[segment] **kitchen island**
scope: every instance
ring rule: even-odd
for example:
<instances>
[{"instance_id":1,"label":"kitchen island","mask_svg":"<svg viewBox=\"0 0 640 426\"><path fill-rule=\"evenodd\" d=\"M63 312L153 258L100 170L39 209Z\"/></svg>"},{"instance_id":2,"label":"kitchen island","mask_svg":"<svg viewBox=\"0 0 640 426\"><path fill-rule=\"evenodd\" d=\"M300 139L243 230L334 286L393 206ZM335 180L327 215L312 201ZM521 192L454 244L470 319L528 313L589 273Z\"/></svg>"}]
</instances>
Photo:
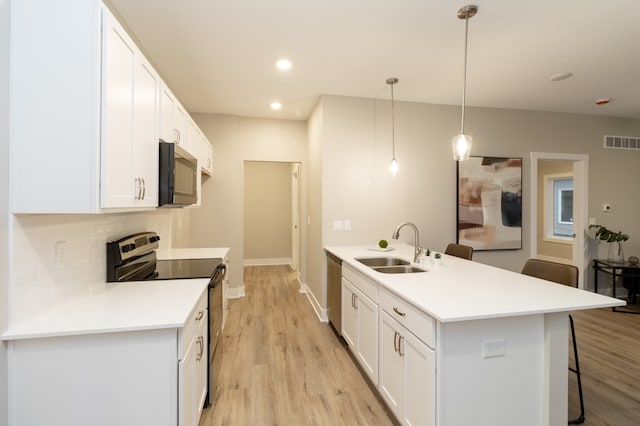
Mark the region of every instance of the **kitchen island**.
<instances>
[{"instance_id":1,"label":"kitchen island","mask_svg":"<svg viewBox=\"0 0 640 426\"><path fill-rule=\"evenodd\" d=\"M374 251L368 246L326 247L327 251L343 260L342 297L343 336L352 349L354 356L401 423L433 425L563 425L567 423L568 379L568 315L570 311L624 305L623 301L454 257L443 255L440 264L429 262L413 265L427 272L389 274L378 272L355 259L369 257L393 257L412 261L414 247L402 244L387 252Z\"/></svg>"}]
</instances>

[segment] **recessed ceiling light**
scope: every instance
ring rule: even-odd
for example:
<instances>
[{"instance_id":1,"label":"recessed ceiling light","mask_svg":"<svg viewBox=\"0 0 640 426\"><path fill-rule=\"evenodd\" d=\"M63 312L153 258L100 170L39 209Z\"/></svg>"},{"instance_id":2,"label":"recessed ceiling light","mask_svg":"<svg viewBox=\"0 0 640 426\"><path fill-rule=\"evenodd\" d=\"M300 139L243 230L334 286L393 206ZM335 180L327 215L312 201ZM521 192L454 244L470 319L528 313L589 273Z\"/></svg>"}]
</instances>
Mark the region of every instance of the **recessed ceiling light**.
<instances>
[{"instance_id":1,"label":"recessed ceiling light","mask_svg":"<svg viewBox=\"0 0 640 426\"><path fill-rule=\"evenodd\" d=\"M279 102L275 101L271 103L270 106L273 110L280 110L282 108L282 104Z\"/></svg>"},{"instance_id":2,"label":"recessed ceiling light","mask_svg":"<svg viewBox=\"0 0 640 426\"><path fill-rule=\"evenodd\" d=\"M286 59L279 59L276 63L276 67L281 70L284 71L285 71L289 70L292 66L292 62Z\"/></svg>"},{"instance_id":3,"label":"recessed ceiling light","mask_svg":"<svg viewBox=\"0 0 640 426\"><path fill-rule=\"evenodd\" d=\"M573 76L573 73L569 72L564 72L566 73L561 73L550 76L549 79L551 81L560 81L565 80Z\"/></svg>"}]
</instances>

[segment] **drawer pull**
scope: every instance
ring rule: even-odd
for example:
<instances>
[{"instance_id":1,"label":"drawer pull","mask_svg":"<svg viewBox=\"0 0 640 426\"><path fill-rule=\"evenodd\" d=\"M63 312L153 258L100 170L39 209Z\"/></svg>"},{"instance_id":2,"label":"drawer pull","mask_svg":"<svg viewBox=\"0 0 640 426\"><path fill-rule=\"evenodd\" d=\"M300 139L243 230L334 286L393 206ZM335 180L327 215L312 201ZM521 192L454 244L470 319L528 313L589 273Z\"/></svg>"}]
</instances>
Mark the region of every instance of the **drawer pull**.
<instances>
[{"instance_id":1,"label":"drawer pull","mask_svg":"<svg viewBox=\"0 0 640 426\"><path fill-rule=\"evenodd\" d=\"M201 320L203 318L204 314L204 312L203 311L199 311L198 316L194 319L197 321Z\"/></svg>"},{"instance_id":2,"label":"drawer pull","mask_svg":"<svg viewBox=\"0 0 640 426\"><path fill-rule=\"evenodd\" d=\"M403 317L406 315L404 312L399 311L397 307L393 307L394 312L399 315Z\"/></svg>"}]
</instances>

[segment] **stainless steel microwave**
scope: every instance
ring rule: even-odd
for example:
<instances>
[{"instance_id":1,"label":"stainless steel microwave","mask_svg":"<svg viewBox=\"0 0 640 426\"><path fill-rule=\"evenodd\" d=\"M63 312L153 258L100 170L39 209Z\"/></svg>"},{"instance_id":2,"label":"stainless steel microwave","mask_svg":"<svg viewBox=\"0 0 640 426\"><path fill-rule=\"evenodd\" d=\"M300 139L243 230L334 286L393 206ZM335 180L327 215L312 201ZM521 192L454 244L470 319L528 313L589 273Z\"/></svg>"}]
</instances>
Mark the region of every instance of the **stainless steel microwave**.
<instances>
[{"instance_id":1,"label":"stainless steel microwave","mask_svg":"<svg viewBox=\"0 0 640 426\"><path fill-rule=\"evenodd\" d=\"M197 203L198 196L197 179L198 168L197 159L191 155L182 148L174 143L170 143L160 140L159 145L159 194L158 203L159 207L183 207Z\"/></svg>"}]
</instances>

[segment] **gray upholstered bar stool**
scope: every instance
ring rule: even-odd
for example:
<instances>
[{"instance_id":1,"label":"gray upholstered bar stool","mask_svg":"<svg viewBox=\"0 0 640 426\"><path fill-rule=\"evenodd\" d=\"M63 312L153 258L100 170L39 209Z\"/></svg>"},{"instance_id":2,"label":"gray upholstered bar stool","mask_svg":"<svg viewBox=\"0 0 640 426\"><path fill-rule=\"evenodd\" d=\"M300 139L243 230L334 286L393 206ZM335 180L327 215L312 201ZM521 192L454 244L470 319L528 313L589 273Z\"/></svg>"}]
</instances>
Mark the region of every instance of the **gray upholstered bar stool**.
<instances>
[{"instance_id":1,"label":"gray upholstered bar stool","mask_svg":"<svg viewBox=\"0 0 640 426\"><path fill-rule=\"evenodd\" d=\"M469 260L472 260L473 254L473 248L469 246L453 243L449 243L445 251L445 254Z\"/></svg>"},{"instance_id":2,"label":"gray upholstered bar stool","mask_svg":"<svg viewBox=\"0 0 640 426\"><path fill-rule=\"evenodd\" d=\"M543 279L557 283L574 287L578 287L578 268L572 265L558 263L536 259L528 259L521 272L523 274ZM569 367L569 370L576 374L578 387L580 407L580 413L579 417L568 422L570 424L580 424L585 421L583 396L577 346L575 334L573 317L569 314L570 325L575 364L575 368Z\"/></svg>"}]
</instances>

